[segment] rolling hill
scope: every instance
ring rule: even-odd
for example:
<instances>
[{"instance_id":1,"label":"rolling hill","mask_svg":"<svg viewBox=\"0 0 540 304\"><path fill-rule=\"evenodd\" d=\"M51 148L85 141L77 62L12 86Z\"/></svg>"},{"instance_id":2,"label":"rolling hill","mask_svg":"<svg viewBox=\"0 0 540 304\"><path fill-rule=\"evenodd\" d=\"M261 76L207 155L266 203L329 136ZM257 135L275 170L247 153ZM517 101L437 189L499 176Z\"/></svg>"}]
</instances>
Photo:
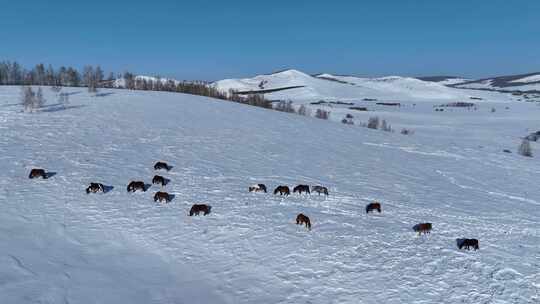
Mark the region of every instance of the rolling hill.
<instances>
[{"instance_id":1,"label":"rolling hill","mask_svg":"<svg viewBox=\"0 0 540 304\"><path fill-rule=\"evenodd\" d=\"M225 92L232 90L253 93L259 91L265 93L271 89L271 93L265 95L268 99L281 100L291 100L298 103L315 102L320 100L331 101L343 101L358 102L364 99L375 99L383 101L394 101L413 102L432 101L436 100L441 102L456 101L467 101L471 96L494 101L511 100L513 97L506 94L483 92L452 87L446 85L467 81L463 79L447 79L441 82L430 80L423 80L409 77L393 76L374 78L335 75L326 73L313 76L296 70L286 70L270 74L241 79L226 79L212 83L215 87Z\"/></svg>"}]
</instances>

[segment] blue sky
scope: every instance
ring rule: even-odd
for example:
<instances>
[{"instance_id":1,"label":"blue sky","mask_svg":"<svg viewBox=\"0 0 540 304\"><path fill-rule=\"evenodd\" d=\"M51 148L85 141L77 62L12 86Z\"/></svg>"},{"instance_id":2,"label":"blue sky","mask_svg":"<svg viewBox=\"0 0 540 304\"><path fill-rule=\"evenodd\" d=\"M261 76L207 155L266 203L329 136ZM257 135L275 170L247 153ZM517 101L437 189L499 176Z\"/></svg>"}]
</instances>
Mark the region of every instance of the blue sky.
<instances>
[{"instance_id":1,"label":"blue sky","mask_svg":"<svg viewBox=\"0 0 540 304\"><path fill-rule=\"evenodd\" d=\"M324 72L365 76L396 75L420 76L433 75L460 75L474 77L540 71L540 0L508 1L497 0L487 1L410 1L404 0L380 1L203 1L128 1L0 0L0 60L16 60L27 66L40 62L80 67L86 64L100 64L107 71L121 72L125 70L182 79L215 79L249 76L293 67L309 73Z\"/></svg>"}]
</instances>

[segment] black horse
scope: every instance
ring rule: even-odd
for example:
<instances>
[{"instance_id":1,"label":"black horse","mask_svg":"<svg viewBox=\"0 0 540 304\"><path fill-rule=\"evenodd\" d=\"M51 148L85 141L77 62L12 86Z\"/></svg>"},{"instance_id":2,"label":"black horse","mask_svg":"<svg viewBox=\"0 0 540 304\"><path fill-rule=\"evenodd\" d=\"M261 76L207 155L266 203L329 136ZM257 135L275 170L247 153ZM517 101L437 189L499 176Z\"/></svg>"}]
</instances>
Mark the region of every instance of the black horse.
<instances>
[{"instance_id":1,"label":"black horse","mask_svg":"<svg viewBox=\"0 0 540 304\"><path fill-rule=\"evenodd\" d=\"M381 204L377 202L373 202L375 203L371 203L366 206L366 213L370 213L368 212L376 210L380 213L381 213Z\"/></svg>"},{"instance_id":2,"label":"black horse","mask_svg":"<svg viewBox=\"0 0 540 304\"><path fill-rule=\"evenodd\" d=\"M189 216L198 215L199 215L200 211L201 213L202 211L205 216L209 214L211 210L211 206L204 204L195 204L191 207L190 211Z\"/></svg>"},{"instance_id":3,"label":"black horse","mask_svg":"<svg viewBox=\"0 0 540 304\"><path fill-rule=\"evenodd\" d=\"M310 194L310 187L307 185L297 185L297 186L293 188L293 193L299 192L297 193L302 194L304 192L308 194Z\"/></svg>"},{"instance_id":4,"label":"black horse","mask_svg":"<svg viewBox=\"0 0 540 304\"><path fill-rule=\"evenodd\" d=\"M43 179L47 179L47 174L44 169L34 169L36 168L32 169L29 175L29 178L32 179L40 177Z\"/></svg>"},{"instance_id":5,"label":"black horse","mask_svg":"<svg viewBox=\"0 0 540 304\"><path fill-rule=\"evenodd\" d=\"M161 184L161 186L165 186L167 182L165 178L159 175L155 175L152 180L152 183L155 184Z\"/></svg>"},{"instance_id":6,"label":"black horse","mask_svg":"<svg viewBox=\"0 0 540 304\"><path fill-rule=\"evenodd\" d=\"M132 181L128 184L127 188L127 191L130 192L134 192L138 190L140 190L144 192L146 191L146 188L144 182L140 181Z\"/></svg>"},{"instance_id":7,"label":"black horse","mask_svg":"<svg viewBox=\"0 0 540 304\"><path fill-rule=\"evenodd\" d=\"M154 165L154 169L157 170L158 170L165 169L163 170L169 171L171 167L166 163L164 162L158 162Z\"/></svg>"},{"instance_id":8,"label":"black horse","mask_svg":"<svg viewBox=\"0 0 540 304\"><path fill-rule=\"evenodd\" d=\"M475 250L478 250L479 248L479 243L478 239L456 239L457 245L460 250L465 247L465 249L470 250L470 246L471 247Z\"/></svg>"}]
</instances>

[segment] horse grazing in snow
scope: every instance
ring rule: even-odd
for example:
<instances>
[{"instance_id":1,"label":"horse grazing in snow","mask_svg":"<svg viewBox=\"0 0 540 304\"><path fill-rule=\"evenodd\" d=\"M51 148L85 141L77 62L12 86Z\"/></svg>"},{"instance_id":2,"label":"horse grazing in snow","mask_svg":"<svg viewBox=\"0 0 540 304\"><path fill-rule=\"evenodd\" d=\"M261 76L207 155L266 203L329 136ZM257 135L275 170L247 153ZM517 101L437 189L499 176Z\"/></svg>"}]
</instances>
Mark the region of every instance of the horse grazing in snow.
<instances>
[{"instance_id":1,"label":"horse grazing in snow","mask_svg":"<svg viewBox=\"0 0 540 304\"><path fill-rule=\"evenodd\" d=\"M420 223L413 226L413 229L416 233L417 231L419 235L423 233L425 234L429 234L432 229L432 223Z\"/></svg>"},{"instance_id":2,"label":"horse grazing in snow","mask_svg":"<svg viewBox=\"0 0 540 304\"><path fill-rule=\"evenodd\" d=\"M166 192L164 192L158 191L160 192L156 192L154 196L154 202L158 202L157 201L161 202L165 201L163 202L167 203L171 201L170 195Z\"/></svg>"},{"instance_id":3,"label":"horse grazing in snow","mask_svg":"<svg viewBox=\"0 0 540 304\"><path fill-rule=\"evenodd\" d=\"M127 191L130 192L134 192L138 190L140 190L144 192L146 191L146 188L144 182L140 181L132 181L128 184L127 188Z\"/></svg>"},{"instance_id":4,"label":"horse grazing in snow","mask_svg":"<svg viewBox=\"0 0 540 304\"><path fill-rule=\"evenodd\" d=\"M327 196L329 195L328 190L326 187L320 186L313 186L312 188L312 192L316 192L320 195L322 193L326 195Z\"/></svg>"},{"instance_id":5,"label":"horse grazing in snow","mask_svg":"<svg viewBox=\"0 0 540 304\"><path fill-rule=\"evenodd\" d=\"M95 183L91 182L89 187L86 188L86 193L89 194L90 192L94 193L101 192L105 192L105 188L103 184L99 183Z\"/></svg>"},{"instance_id":6,"label":"horse grazing in snow","mask_svg":"<svg viewBox=\"0 0 540 304\"><path fill-rule=\"evenodd\" d=\"M154 169L157 170L158 170L165 169L163 170L169 171L171 167L166 163L164 162L158 162L154 165Z\"/></svg>"},{"instance_id":7,"label":"horse grazing in snow","mask_svg":"<svg viewBox=\"0 0 540 304\"><path fill-rule=\"evenodd\" d=\"M381 204L377 202L375 202L368 204L366 207L366 213L370 213L368 212L376 210L380 213L381 213Z\"/></svg>"},{"instance_id":8,"label":"horse grazing in snow","mask_svg":"<svg viewBox=\"0 0 540 304\"><path fill-rule=\"evenodd\" d=\"M33 168L35 169L32 169L29 175L29 178L32 179L40 177L43 179L47 179L47 175L44 169L39 169Z\"/></svg>"},{"instance_id":9,"label":"horse grazing in snow","mask_svg":"<svg viewBox=\"0 0 540 304\"><path fill-rule=\"evenodd\" d=\"M262 192L267 193L267 189L265 185L263 184L257 184L249 187L249 192Z\"/></svg>"},{"instance_id":10,"label":"horse grazing in snow","mask_svg":"<svg viewBox=\"0 0 540 304\"><path fill-rule=\"evenodd\" d=\"M456 239L457 245L460 250L465 247L465 249L470 250L470 246L471 247L475 250L478 250L479 248L479 241L476 239Z\"/></svg>"},{"instance_id":11,"label":"horse grazing in snow","mask_svg":"<svg viewBox=\"0 0 540 304\"><path fill-rule=\"evenodd\" d=\"M276 188L275 189L273 193L274 193L275 196L278 192L281 195L286 195L286 196L290 195L290 190L288 186L283 186L281 185Z\"/></svg>"},{"instance_id":12,"label":"horse grazing in snow","mask_svg":"<svg viewBox=\"0 0 540 304\"><path fill-rule=\"evenodd\" d=\"M165 178L159 175L155 175L152 180L152 184L161 184L161 186L165 186L166 184L167 183Z\"/></svg>"},{"instance_id":13,"label":"horse grazing in snow","mask_svg":"<svg viewBox=\"0 0 540 304\"><path fill-rule=\"evenodd\" d=\"M210 213L211 209L211 206L204 204L194 204L191 208L188 216L199 215L200 211L201 213L202 211L205 216Z\"/></svg>"},{"instance_id":14,"label":"horse grazing in snow","mask_svg":"<svg viewBox=\"0 0 540 304\"><path fill-rule=\"evenodd\" d=\"M297 215L296 220L296 224L305 224L306 228L311 229L311 223L309 217L301 213Z\"/></svg>"},{"instance_id":15,"label":"horse grazing in snow","mask_svg":"<svg viewBox=\"0 0 540 304\"><path fill-rule=\"evenodd\" d=\"M297 193L302 194L304 192L308 194L310 194L310 189L308 185L297 185L297 186L293 188L293 193L299 192Z\"/></svg>"}]
</instances>

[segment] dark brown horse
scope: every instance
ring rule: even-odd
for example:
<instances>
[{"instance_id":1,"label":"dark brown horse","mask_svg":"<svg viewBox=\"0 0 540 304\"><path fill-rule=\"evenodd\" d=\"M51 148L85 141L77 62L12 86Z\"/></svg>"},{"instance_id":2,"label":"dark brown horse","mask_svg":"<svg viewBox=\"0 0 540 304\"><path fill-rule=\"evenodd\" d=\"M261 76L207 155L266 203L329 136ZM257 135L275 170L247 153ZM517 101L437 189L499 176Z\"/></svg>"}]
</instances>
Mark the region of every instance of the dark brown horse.
<instances>
[{"instance_id":1,"label":"dark brown horse","mask_svg":"<svg viewBox=\"0 0 540 304\"><path fill-rule=\"evenodd\" d=\"M470 246L471 247L475 250L478 250L479 248L479 243L478 239L457 239L457 245L460 250L464 247L466 248L464 249L470 250Z\"/></svg>"},{"instance_id":2,"label":"dark brown horse","mask_svg":"<svg viewBox=\"0 0 540 304\"><path fill-rule=\"evenodd\" d=\"M368 204L366 207L366 213L370 213L368 212L376 210L380 213L381 213L381 204L377 202L375 202Z\"/></svg>"},{"instance_id":3,"label":"dark brown horse","mask_svg":"<svg viewBox=\"0 0 540 304\"><path fill-rule=\"evenodd\" d=\"M94 193L101 192L105 192L105 188L103 184L99 183L93 183L93 181L87 189L86 187L86 193L89 194L90 192Z\"/></svg>"},{"instance_id":4,"label":"dark brown horse","mask_svg":"<svg viewBox=\"0 0 540 304\"><path fill-rule=\"evenodd\" d=\"M144 192L146 191L146 188L144 182L140 181L132 181L128 184L127 188L127 191L130 192L134 192L138 190L140 190Z\"/></svg>"},{"instance_id":5,"label":"dark brown horse","mask_svg":"<svg viewBox=\"0 0 540 304\"><path fill-rule=\"evenodd\" d=\"M286 196L290 195L290 190L288 186L283 186L281 185L276 188L275 189L273 193L274 193L275 196L278 192L281 195L286 195Z\"/></svg>"},{"instance_id":6,"label":"dark brown horse","mask_svg":"<svg viewBox=\"0 0 540 304\"><path fill-rule=\"evenodd\" d=\"M29 178L32 179L40 177L43 179L47 179L47 174L44 169L34 169L36 168L32 169L29 175Z\"/></svg>"},{"instance_id":7,"label":"dark brown horse","mask_svg":"<svg viewBox=\"0 0 540 304\"><path fill-rule=\"evenodd\" d=\"M157 170L158 170L165 169L163 170L169 171L171 167L166 163L164 162L158 162L154 165L154 169Z\"/></svg>"},{"instance_id":8,"label":"dark brown horse","mask_svg":"<svg viewBox=\"0 0 540 304\"><path fill-rule=\"evenodd\" d=\"M170 196L167 192L163 192L159 191L160 192L156 192L154 196L154 201L157 202L157 201L161 202L165 201L163 202L167 203L171 201L171 197Z\"/></svg>"},{"instance_id":9,"label":"dark brown horse","mask_svg":"<svg viewBox=\"0 0 540 304\"><path fill-rule=\"evenodd\" d=\"M165 178L159 175L155 175L152 180L152 184L161 184L161 186L165 186L167 182Z\"/></svg>"},{"instance_id":10,"label":"dark brown horse","mask_svg":"<svg viewBox=\"0 0 540 304\"><path fill-rule=\"evenodd\" d=\"M249 192L262 192L267 193L267 189L265 185L263 184L257 184L249 187Z\"/></svg>"},{"instance_id":11,"label":"dark brown horse","mask_svg":"<svg viewBox=\"0 0 540 304\"><path fill-rule=\"evenodd\" d=\"M312 192L316 192L320 195L322 193L326 195L327 196L329 195L328 190L326 187L320 186L313 186L312 188Z\"/></svg>"},{"instance_id":12,"label":"dark brown horse","mask_svg":"<svg viewBox=\"0 0 540 304\"><path fill-rule=\"evenodd\" d=\"M306 228L311 229L311 223L309 217L301 213L297 215L296 220L296 224L305 224Z\"/></svg>"},{"instance_id":13,"label":"dark brown horse","mask_svg":"<svg viewBox=\"0 0 540 304\"><path fill-rule=\"evenodd\" d=\"M204 216L205 215L209 214L211 210L211 206L204 204L195 204L191 207L189 215L191 216L195 215L199 215L200 212L203 212Z\"/></svg>"},{"instance_id":14,"label":"dark brown horse","mask_svg":"<svg viewBox=\"0 0 540 304\"><path fill-rule=\"evenodd\" d=\"M419 235L423 233L424 234L429 234L432 229L432 223L420 223L413 226L413 229L416 233L417 231Z\"/></svg>"},{"instance_id":15,"label":"dark brown horse","mask_svg":"<svg viewBox=\"0 0 540 304\"><path fill-rule=\"evenodd\" d=\"M297 185L297 186L293 188L293 193L299 192L297 193L302 194L304 192L308 194L310 194L310 187L307 185Z\"/></svg>"}]
</instances>

